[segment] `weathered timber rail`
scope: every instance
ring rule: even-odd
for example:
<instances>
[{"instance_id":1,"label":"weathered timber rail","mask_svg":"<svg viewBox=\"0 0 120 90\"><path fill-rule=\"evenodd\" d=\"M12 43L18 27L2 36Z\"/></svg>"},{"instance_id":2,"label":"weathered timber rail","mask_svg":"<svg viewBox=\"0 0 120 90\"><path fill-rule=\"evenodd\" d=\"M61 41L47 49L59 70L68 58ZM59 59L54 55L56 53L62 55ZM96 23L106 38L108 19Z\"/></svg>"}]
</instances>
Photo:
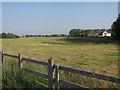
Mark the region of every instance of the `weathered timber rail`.
<instances>
[{"instance_id":1,"label":"weathered timber rail","mask_svg":"<svg viewBox=\"0 0 120 90\"><path fill-rule=\"evenodd\" d=\"M54 64L54 61L52 59L48 59L48 62L44 62L31 59L27 58L23 58L20 54L18 56L4 53L2 51L1 58L3 66L4 64L4 56L10 56L8 57L18 58L19 62L19 68L20 72L23 70L29 72L40 76L44 78L48 79L48 86L36 81L41 87L48 88L52 88L50 89L55 88L57 90L59 89L59 83L60 83L71 88L84 88L89 90L91 88L89 88L82 86L79 85L71 82L67 81L64 80L59 78L59 70L61 70L75 73L80 74L86 76L95 78L100 79L107 81L109 81L115 83L120 84L120 78L116 77L102 75L97 73L94 73L90 72L77 69L63 66ZM35 71L33 70L22 66L23 63L22 62L23 60L26 61L39 64L43 65L48 66L48 75L43 73L41 73L37 71ZM55 77L54 74L54 68L55 70ZM54 83L55 81L55 85L54 87Z\"/></svg>"}]
</instances>

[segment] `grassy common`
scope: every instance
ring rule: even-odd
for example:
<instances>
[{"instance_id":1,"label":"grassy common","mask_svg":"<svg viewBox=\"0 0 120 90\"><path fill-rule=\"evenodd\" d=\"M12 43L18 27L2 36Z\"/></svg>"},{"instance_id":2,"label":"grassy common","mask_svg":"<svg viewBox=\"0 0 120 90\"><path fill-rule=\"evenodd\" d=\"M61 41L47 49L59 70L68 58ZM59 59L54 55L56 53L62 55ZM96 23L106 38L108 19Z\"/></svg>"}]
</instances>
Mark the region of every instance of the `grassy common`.
<instances>
[{"instance_id":1,"label":"grassy common","mask_svg":"<svg viewBox=\"0 0 120 90\"><path fill-rule=\"evenodd\" d=\"M117 41L115 41L109 38L74 38L68 37L70 38L62 37L41 37L37 38L35 37L33 38L28 38L8 39L3 39L2 42L2 46L4 53L12 54L15 55L22 54L23 57L29 58L42 61L47 62L48 59L51 58L53 59L55 64L57 64L70 67L79 69L92 72L99 73L105 75L118 77L118 46ZM36 75L31 74L27 72L23 72L24 74L21 79L19 75L18 68L18 61L12 58L6 56L4 57L5 61L5 65L3 71L4 76L3 79L3 87L10 88L8 87L22 88L27 87L31 88L31 87L35 88L39 88L39 85L34 82L36 80L41 82L47 85L47 80ZM111 88L118 87L118 85L114 83L106 82L108 81L99 80L92 78L68 72L65 72L61 71L60 74L60 78L62 78L66 80L71 81L84 86L92 88ZM39 65L24 61L22 65L41 72L47 73L47 67L40 65ZM61 87L65 87L63 86L61 85ZM16 83L13 85L11 84Z\"/></svg>"}]
</instances>

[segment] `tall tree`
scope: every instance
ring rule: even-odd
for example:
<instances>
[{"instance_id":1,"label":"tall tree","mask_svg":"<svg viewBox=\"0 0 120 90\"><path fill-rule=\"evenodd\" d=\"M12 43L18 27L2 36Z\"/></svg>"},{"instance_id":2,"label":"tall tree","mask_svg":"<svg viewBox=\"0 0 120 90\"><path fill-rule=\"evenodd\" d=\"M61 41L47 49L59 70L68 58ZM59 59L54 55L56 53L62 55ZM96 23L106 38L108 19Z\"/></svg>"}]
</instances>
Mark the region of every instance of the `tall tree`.
<instances>
[{"instance_id":1,"label":"tall tree","mask_svg":"<svg viewBox=\"0 0 120 90\"><path fill-rule=\"evenodd\" d=\"M112 27L113 35L115 39L120 40L120 13L116 21L114 22L113 23Z\"/></svg>"},{"instance_id":2,"label":"tall tree","mask_svg":"<svg viewBox=\"0 0 120 90\"><path fill-rule=\"evenodd\" d=\"M0 35L0 39L1 37L4 38L18 38L20 37L12 33L1 33Z\"/></svg>"},{"instance_id":3,"label":"tall tree","mask_svg":"<svg viewBox=\"0 0 120 90\"><path fill-rule=\"evenodd\" d=\"M80 35L80 31L82 30L78 29L73 29L69 31L69 36L72 37L79 37Z\"/></svg>"}]
</instances>

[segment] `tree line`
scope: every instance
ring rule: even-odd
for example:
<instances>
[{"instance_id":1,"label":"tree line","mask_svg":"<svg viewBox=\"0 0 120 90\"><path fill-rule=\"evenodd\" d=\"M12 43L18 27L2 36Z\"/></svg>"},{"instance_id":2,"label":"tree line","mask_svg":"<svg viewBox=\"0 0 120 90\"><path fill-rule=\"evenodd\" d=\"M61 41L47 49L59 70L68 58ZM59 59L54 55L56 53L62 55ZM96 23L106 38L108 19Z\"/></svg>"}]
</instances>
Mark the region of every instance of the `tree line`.
<instances>
[{"instance_id":1,"label":"tree line","mask_svg":"<svg viewBox=\"0 0 120 90\"><path fill-rule=\"evenodd\" d=\"M0 38L19 38L19 36L12 33L1 33L0 36Z\"/></svg>"},{"instance_id":2,"label":"tree line","mask_svg":"<svg viewBox=\"0 0 120 90\"><path fill-rule=\"evenodd\" d=\"M68 35L64 34L54 34L50 35L25 35L25 37L66 37Z\"/></svg>"},{"instance_id":3,"label":"tree line","mask_svg":"<svg viewBox=\"0 0 120 90\"><path fill-rule=\"evenodd\" d=\"M111 29L85 29L87 30L79 29L73 29L69 31L69 37L87 37L89 33L90 32L95 31L93 32L106 31L111 31Z\"/></svg>"},{"instance_id":4,"label":"tree line","mask_svg":"<svg viewBox=\"0 0 120 90\"><path fill-rule=\"evenodd\" d=\"M66 34L59 34L45 35L25 35L25 37L87 37L89 33L89 32L96 31L94 32L102 31L106 31L104 30L109 31L111 30L109 29L84 29L86 30L80 29L72 29L70 30L68 35Z\"/></svg>"},{"instance_id":5,"label":"tree line","mask_svg":"<svg viewBox=\"0 0 120 90\"><path fill-rule=\"evenodd\" d=\"M68 35L66 34L58 34L44 35L29 35L21 36L22 38L27 37L87 37L88 33L94 31L103 31L107 29L85 29L87 30L79 29L72 29L70 30ZM3 33L1 34L0 35L0 39L1 37L4 38L17 38L21 37L12 33Z\"/></svg>"}]
</instances>

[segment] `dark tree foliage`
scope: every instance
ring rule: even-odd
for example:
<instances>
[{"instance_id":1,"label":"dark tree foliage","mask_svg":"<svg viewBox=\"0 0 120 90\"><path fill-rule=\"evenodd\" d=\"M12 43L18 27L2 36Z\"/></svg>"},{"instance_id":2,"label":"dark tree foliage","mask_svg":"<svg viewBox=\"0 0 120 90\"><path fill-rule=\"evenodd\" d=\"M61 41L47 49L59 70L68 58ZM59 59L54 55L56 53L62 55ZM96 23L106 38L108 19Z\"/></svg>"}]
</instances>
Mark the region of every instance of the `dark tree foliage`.
<instances>
[{"instance_id":1,"label":"dark tree foliage","mask_svg":"<svg viewBox=\"0 0 120 90\"><path fill-rule=\"evenodd\" d=\"M69 36L72 37L79 37L81 34L80 30L81 31L80 29L72 29L71 31L70 29Z\"/></svg>"},{"instance_id":2,"label":"dark tree foliage","mask_svg":"<svg viewBox=\"0 0 120 90\"><path fill-rule=\"evenodd\" d=\"M96 32L103 31L108 31L108 29L84 29L86 30L80 29L73 29L69 31L69 37L87 37L89 33L89 32L96 31Z\"/></svg>"},{"instance_id":3,"label":"dark tree foliage","mask_svg":"<svg viewBox=\"0 0 120 90\"><path fill-rule=\"evenodd\" d=\"M3 33L1 34L0 35L0 39L1 37L4 38L18 38L20 37L12 33Z\"/></svg>"},{"instance_id":4,"label":"dark tree foliage","mask_svg":"<svg viewBox=\"0 0 120 90\"><path fill-rule=\"evenodd\" d=\"M77 29L73 29L69 31L69 36L72 37L86 37L90 31L93 31L91 30L85 30Z\"/></svg>"},{"instance_id":5,"label":"dark tree foliage","mask_svg":"<svg viewBox=\"0 0 120 90\"><path fill-rule=\"evenodd\" d=\"M51 35L25 35L25 37L67 37L67 35L65 34L59 34L61 35L57 34L53 34Z\"/></svg>"},{"instance_id":6,"label":"dark tree foliage","mask_svg":"<svg viewBox=\"0 0 120 90\"><path fill-rule=\"evenodd\" d=\"M51 37L61 37L57 34L52 34Z\"/></svg>"},{"instance_id":7,"label":"dark tree foliage","mask_svg":"<svg viewBox=\"0 0 120 90\"><path fill-rule=\"evenodd\" d=\"M116 21L114 22L113 23L112 27L113 35L115 39L120 40L120 13Z\"/></svg>"}]
</instances>

